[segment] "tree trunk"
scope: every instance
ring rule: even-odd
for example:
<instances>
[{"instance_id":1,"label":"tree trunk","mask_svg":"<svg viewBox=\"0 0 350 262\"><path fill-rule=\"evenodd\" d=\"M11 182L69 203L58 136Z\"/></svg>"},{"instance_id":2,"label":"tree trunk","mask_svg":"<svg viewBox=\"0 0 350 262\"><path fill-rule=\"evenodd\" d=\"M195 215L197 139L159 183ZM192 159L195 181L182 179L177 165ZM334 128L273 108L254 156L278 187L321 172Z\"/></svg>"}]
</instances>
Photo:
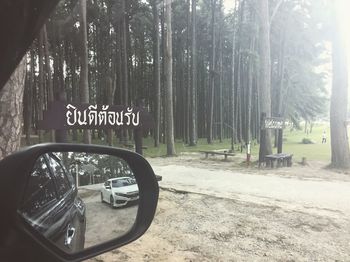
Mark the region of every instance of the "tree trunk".
<instances>
[{"instance_id":1,"label":"tree trunk","mask_svg":"<svg viewBox=\"0 0 350 262\"><path fill-rule=\"evenodd\" d=\"M154 143L155 147L159 147L160 133L160 113L161 101L160 78L160 47L159 24L159 17L158 13L157 2L156 0L152 0L152 9L154 22L153 35L154 33L153 39L154 37L153 52L154 79L155 97L155 109L156 113L155 126Z\"/></svg>"},{"instance_id":2,"label":"tree trunk","mask_svg":"<svg viewBox=\"0 0 350 262\"><path fill-rule=\"evenodd\" d=\"M86 0L80 0L80 31L81 35L80 39L81 43L81 51L80 49L81 54L80 59L81 63L80 78L80 87L81 99L81 103L88 104L89 102L89 95L88 72L88 48L87 43L88 45L87 33L86 10ZM91 144L91 134L90 130L85 129L83 135L83 142L87 144Z\"/></svg>"},{"instance_id":3,"label":"tree trunk","mask_svg":"<svg viewBox=\"0 0 350 262\"><path fill-rule=\"evenodd\" d=\"M25 130L24 130L26 138L26 144L28 147L31 143L30 137L31 133L32 126L33 104L33 90L35 86L34 79L35 72L34 71L34 63L35 57L34 52L31 48L29 58L30 56L30 68L29 75L27 71L26 79L27 78L26 88L24 91L24 116L23 114L24 120L24 124Z\"/></svg>"},{"instance_id":4,"label":"tree trunk","mask_svg":"<svg viewBox=\"0 0 350 262\"><path fill-rule=\"evenodd\" d=\"M260 90L259 94L260 108L260 112L266 114L266 117L271 117L271 94L270 96L271 88L271 69L270 46L270 35L269 12L269 4L268 0L258 0L258 6L259 13L258 15L260 19L259 41L260 67ZM260 142L259 157L259 161L264 161L265 156L272 153L271 136L269 130L265 130L262 134L263 136Z\"/></svg>"},{"instance_id":5,"label":"tree trunk","mask_svg":"<svg viewBox=\"0 0 350 262\"><path fill-rule=\"evenodd\" d=\"M198 0L192 0L192 13L191 36L191 97L190 106L191 104L190 123L190 130L189 145L191 146L195 146L197 142L197 132L196 111L197 111L196 107L197 73L197 56L196 51L197 53L196 46L196 1Z\"/></svg>"},{"instance_id":6,"label":"tree trunk","mask_svg":"<svg viewBox=\"0 0 350 262\"><path fill-rule=\"evenodd\" d=\"M172 78L172 33L171 20L172 22L171 15L172 11L171 4L171 0L165 0L165 17L166 33L165 62L166 84L166 129L167 151L167 155L170 156L175 155L174 131L173 120L174 122L173 113L173 101Z\"/></svg>"},{"instance_id":7,"label":"tree trunk","mask_svg":"<svg viewBox=\"0 0 350 262\"><path fill-rule=\"evenodd\" d=\"M26 70L26 55L20 63L17 68L3 88L0 92L0 160L12 153L20 148L21 140L22 126L23 104L23 97L25 80Z\"/></svg>"},{"instance_id":8,"label":"tree trunk","mask_svg":"<svg viewBox=\"0 0 350 262\"><path fill-rule=\"evenodd\" d=\"M230 97L231 105L230 109L231 115L231 147L232 153L234 150L234 146L236 134L235 117L235 61L236 41L236 25L237 5L238 7L237 2L239 0L235 0L234 17L233 21L234 21L233 27L232 44L232 50L231 54L232 58L231 63L231 80Z\"/></svg>"},{"instance_id":9,"label":"tree trunk","mask_svg":"<svg viewBox=\"0 0 350 262\"><path fill-rule=\"evenodd\" d=\"M347 55L345 44L345 40L342 36L340 30L340 22L334 9L333 14L333 26L332 53L333 75L332 92L331 96L330 113L331 141L331 166L337 168L350 168L350 161L349 144L347 134L347 122L346 124L348 108L348 78Z\"/></svg>"},{"instance_id":10,"label":"tree trunk","mask_svg":"<svg viewBox=\"0 0 350 262\"><path fill-rule=\"evenodd\" d=\"M219 103L219 122L218 137L220 142L222 142L223 138L223 108L224 104L223 97L223 40L224 17L224 14L222 9L223 7L223 0L220 0L219 8L220 12L219 28L219 59L218 57L219 63L219 85L218 83L219 89L219 99L218 97Z\"/></svg>"},{"instance_id":11,"label":"tree trunk","mask_svg":"<svg viewBox=\"0 0 350 262\"><path fill-rule=\"evenodd\" d=\"M53 86L52 79L51 67L50 64L49 47L46 24L45 26L44 24L42 31L43 29L43 34L45 61L45 69L47 76L47 83L48 103L48 107L50 107L50 104L53 102L54 98ZM54 142L55 133L54 130L50 130L50 141L53 142Z\"/></svg>"},{"instance_id":12,"label":"tree trunk","mask_svg":"<svg viewBox=\"0 0 350 262\"><path fill-rule=\"evenodd\" d=\"M44 35L43 29L42 29L39 34L38 48L38 52L39 56L38 55L39 71L39 76L38 74L39 80L39 81L38 102L37 104L38 106L38 121L42 121L43 120L43 116L44 94L44 64L43 66L44 60L44 38L43 33ZM42 143L44 138L44 131L42 130L38 130L39 139L39 143Z\"/></svg>"},{"instance_id":13,"label":"tree trunk","mask_svg":"<svg viewBox=\"0 0 350 262\"><path fill-rule=\"evenodd\" d=\"M251 126L252 106L252 94L253 84L254 64L254 58L250 55L249 59L248 70L248 81L247 100L247 109L246 128L246 144L250 144L251 140L251 134L252 134L251 130ZM255 40L254 37L250 40L250 53L251 55L253 53L255 48L254 45Z\"/></svg>"},{"instance_id":14,"label":"tree trunk","mask_svg":"<svg viewBox=\"0 0 350 262\"><path fill-rule=\"evenodd\" d=\"M211 22L211 54L209 72L210 79L209 90L209 111L208 132L207 142L210 144L213 142L213 128L214 108L214 99L215 77L215 63L216 59L215 46L216 39L215 34L215 21L216 19L215 14L216 4L216 0L211 0L212 15Z\"/></svg>"},{"instance_id":15,"label":"tree trunk","mask_svg":"<svg viewBox=\"0 0 350 262\"><path fill-rule=\"evenodd\" d=\"M122 5L122 9L121 11L123 15L121 23L121 48L122 68L123 90L123 100L124 105L128 105L129 95L129 79L128 60L127 35L128 27L127 29L126 14L126 0L121 1ZM124 143L127 143L128 137L128 133L126 129L122 129Z\"/></svg>"},{"instance_id":16,"label":"tree trunk","mask_svg":"<svg viewBox=\"0 0 350 262\"><path fill-rule=\"evenodd\" d=\"M189 31L191 21L190 10L190 0L187 0L187 5L186 3L187 11L187 22L186 39L186 69L186 87L184 95L185 101L186 99L185 116L185 143L188 144L190 143L190 119L191 113L190 115L191 107L191 69L191 65L190 48L191 50L190 43L190 29Z\"/></svg>"}]
</instances>

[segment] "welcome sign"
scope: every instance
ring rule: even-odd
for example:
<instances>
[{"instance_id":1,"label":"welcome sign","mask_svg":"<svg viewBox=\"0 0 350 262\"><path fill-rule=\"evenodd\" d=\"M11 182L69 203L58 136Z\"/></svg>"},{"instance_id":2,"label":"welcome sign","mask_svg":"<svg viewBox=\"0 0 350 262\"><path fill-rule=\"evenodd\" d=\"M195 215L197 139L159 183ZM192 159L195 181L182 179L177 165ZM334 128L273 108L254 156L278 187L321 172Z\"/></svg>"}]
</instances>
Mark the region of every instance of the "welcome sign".
<instances>
[{"instance_id":1,"label":"welcome sign","mask_svg":"<svg viewBox=\"0 0 350 262\"><path fill-rule=\"evenodd\" d=\"M137 128L142 128L146 129L152 127L154 122L150 114L142 108L128 106L114 105L81 104L65 103L60 101L56 101L49 106L48 110L43 112L43 120L38 123L39 129L49 130L52 129L56 130L79 129L100 129Z\"/></svg>"}]
</instances>

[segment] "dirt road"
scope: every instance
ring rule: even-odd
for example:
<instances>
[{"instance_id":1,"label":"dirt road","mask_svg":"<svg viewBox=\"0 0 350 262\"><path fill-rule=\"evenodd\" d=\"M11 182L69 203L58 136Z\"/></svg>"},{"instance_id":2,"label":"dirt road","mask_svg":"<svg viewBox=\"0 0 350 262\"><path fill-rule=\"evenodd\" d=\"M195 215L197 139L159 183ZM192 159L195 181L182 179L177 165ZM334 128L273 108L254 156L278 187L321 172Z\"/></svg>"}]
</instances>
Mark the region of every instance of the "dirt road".
<instances>
[{"instance_id":1,"label":"dirt road","mask_svg":"<svg viewBox=\"0 0 350 262\"><path fill-rule=\"evenodd\" d=\"M325 169L318 163L312 163L312 166L304 167L296 165L292 168L285 168L277 170L262 170L241 168L229 162L223 162L219 160L203 160L197 155L185 156L169 159L150 159L151 163L157 174L163 176L158 209L153 225L143 237L132 244L90 260L93 261L264 261L350 261L350 180L347 174L335 173Z\"/></svg>"}]
</instances>

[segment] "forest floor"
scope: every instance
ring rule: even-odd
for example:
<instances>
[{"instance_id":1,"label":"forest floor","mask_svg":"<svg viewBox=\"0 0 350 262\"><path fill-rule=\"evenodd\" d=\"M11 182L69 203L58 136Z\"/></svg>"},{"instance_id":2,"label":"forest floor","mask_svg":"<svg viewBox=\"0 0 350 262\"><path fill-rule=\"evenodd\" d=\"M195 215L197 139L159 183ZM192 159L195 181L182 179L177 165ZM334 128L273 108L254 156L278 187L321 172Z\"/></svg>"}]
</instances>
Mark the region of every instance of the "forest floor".
<instances>
[{"instance_id":1,"label":"forest floor","mask_svg":"<svg viewBox=\"0 0 350 262\"><path fill-rule=\"evenodd\" d=\"M89 261L253 261L350 261L350 175L344 172L325 169L327 162L309 161L305 167L295 163L292 168L268 169L242 166L243 155L239 155L228 161L222 161L222 157L212 157L205 159L199 153L183 153L177 157L169 158L153 158L149 160L156 173L162 176L160 195L154 222L144 236L129 245L94 258Z\"/></svg>"}]
</instances>

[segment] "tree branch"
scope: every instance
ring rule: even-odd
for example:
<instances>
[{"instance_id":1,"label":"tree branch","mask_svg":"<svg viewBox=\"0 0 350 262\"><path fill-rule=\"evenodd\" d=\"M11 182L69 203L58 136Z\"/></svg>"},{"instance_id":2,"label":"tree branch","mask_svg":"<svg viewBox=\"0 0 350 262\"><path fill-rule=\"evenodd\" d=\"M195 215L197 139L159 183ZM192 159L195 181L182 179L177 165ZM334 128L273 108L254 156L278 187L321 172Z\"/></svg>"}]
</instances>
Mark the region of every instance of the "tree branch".
<instances>
[{"instance_id":1,"label":"tree branch","mask_svg":"<svg viewBox=\"0 0 350 262\"><path fill-rule=\"evenodd\" d=\"M270 24L270 28L271 26L271 25L273 21L273 20L275 17L279 9L284 2L284 0L279 0L274 9L270 18L270 22L269 22Z\"/></svg>"}]
</instances>

